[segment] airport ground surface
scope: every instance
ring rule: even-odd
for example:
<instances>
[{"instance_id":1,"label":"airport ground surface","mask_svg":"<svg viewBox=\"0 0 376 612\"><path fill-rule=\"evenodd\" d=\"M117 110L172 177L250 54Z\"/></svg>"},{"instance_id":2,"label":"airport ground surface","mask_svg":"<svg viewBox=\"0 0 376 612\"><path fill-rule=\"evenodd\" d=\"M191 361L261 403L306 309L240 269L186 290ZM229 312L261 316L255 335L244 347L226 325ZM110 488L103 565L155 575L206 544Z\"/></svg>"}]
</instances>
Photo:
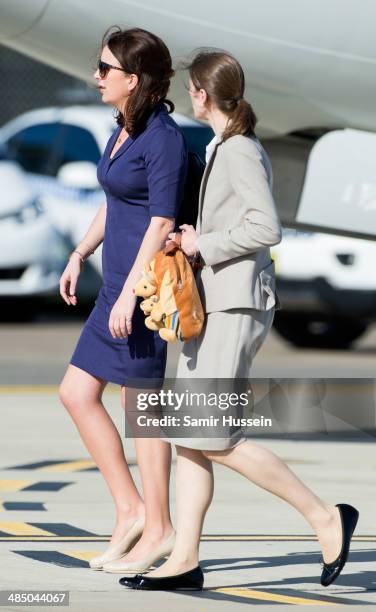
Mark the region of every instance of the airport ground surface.
<instances>
[{"instance_id":1,"label":"airport ground surface","mask_svg":"<svg viewBox=\"0 0 376 612\"><path fill-rule=\"evenodd\" d=\"M37 323L1 323L0 380L1 425L0 482L0 589L13 591L66 590L70 592L70 610L147 610L176 611L241 610L246 605L322 606L343 605L349 608L375 604L376 564L374 436L358 432L358 436L281 436L261 438L257 442L273 450L319 495L331 503L348 502L360 509L360 519L353 539L349 560L342 574L328 589L320 585L320 549L316 537L301 515L279 498L243 480L241 476L222 467L215 466L216 485L214 501L207 515L201 546L201 561L205 574L205 591L193 594L132 592L120 586L117 575L89 570L88 560L106 547L114 522L113 504L103 479L88 455L69 417L58 400L57 389L82 325L80 320L44 320ZM376 348L376 330L374 326L350 351L315 351L297 350L285 343L272 331L254 363L254 376L298 376L373 378ZM108 385L104 394L105 405L121 431L124 426L118 386ZM140 484L132 440L127 440L125 447L135 481ZM170 351L168 374L173 376L178 346ZM174 489L176 466L173 462L171 488L172 512L175 517ZM26 609L22 606L5 605L4 609Z\"/></svg>"},{"instance_id":2,"label":"airport ground surface","mask_svg":"<svg viewBox=\"0 0 376 612\"><path fill-rule=\"evenodd\" d=\"M89 314L90 309L80 311L80 315L70 307L64 305L58 309L48 312L43 310L30 321L25 321L29 304L25 302L24 311L26 316L23 320L23 310L19 310L15 321L0 321L1 342L0 347L0 385L29 384L56 384L62 377L79 335L85 318ZM302 349L297 349L282 339L273 328L253 364L255 377L309 377L373 378L375 373L376 341L376 324L374 324L355 342L350 350L334 350L330 351ZM180 347L180 343L170 346L167 372L167 376L173 376Z\"/></svg>"}]
</instances>

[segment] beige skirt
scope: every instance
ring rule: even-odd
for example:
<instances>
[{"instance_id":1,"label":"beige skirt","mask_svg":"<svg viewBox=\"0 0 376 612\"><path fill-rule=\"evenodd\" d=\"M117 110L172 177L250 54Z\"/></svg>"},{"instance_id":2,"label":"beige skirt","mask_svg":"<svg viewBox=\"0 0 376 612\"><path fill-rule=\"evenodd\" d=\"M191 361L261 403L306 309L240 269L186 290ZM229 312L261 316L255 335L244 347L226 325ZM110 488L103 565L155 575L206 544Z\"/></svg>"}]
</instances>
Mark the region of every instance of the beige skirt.
<instances>
[{"instance_id":1,"label":"beige skirt","mask_svg":"<svg viewBox=\"0 0 376 612\"><path fill-rule=\"evenodd\" d=\"M234 385L234 390L238 391L237 379L248 380L253 360L256 354L262 345L273 323L275 307L265 311L245 308L234 309L206 314L203 330L200 336L184 343L178 364L176 379L197 379L199 392L199 379L226 380L228 391L228 385ZM230 425L226 428L221 425L219 438L215 428L211 428L210 433L211 437L201 437L199 431L193 433L195 437L183 438L162 435L162 439L171 443L184 447L202 450L222 450L231 448L241 443L246 439L242 428ZM204 408L200 416L204 418L208 416ZM195 388L192 380L191 388Z\"/></svg>"}]
</instances>

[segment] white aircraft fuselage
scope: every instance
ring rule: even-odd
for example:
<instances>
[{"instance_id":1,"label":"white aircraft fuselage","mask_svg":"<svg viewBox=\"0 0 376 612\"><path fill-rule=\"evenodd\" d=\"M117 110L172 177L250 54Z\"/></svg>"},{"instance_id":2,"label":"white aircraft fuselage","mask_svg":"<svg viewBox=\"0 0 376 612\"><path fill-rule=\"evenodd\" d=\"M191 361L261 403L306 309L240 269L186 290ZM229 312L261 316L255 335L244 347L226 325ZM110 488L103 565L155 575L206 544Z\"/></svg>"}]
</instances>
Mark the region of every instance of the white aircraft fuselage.
<instances>
[{"instance_id":1,"label":"white aircraft fuselage","mask_svg":"<svg viewBox=\"0 0 376 612\"><path fill-rule=\"evenodd\" d=\"M275 189L282 222L289 226L374 239L376 234L375 206L376 182L371 161L376 155L376 133L368 143L368 159L358 156L353 144L363 138L345 130L345 139L340 139L342 166L337 168L335 149L329 165L324 163L327 150L321 146L320 155L315 157L320 172L309 164L313 142L309 136L345 128L371 133L376 131L376 80L374 76L376 61L376 38L371 29L376 20L376 3L371 0L286 0L234 0L230 2L183 0L105 0L0 0L0 43L19 51L94 85L93 76L103 34L110 25L118 25L123 28L141 27L157 34L167 43L176 65L200 46L226 49L238 58L244 69L246 80L246 97L252 104L258 117L257 134L265 139L275 172ZM169 94L179 112L192 117L191 105L184 83L187 77L178 71ZM359 165L356 184L350 180L354 162ZM321 189L319 208L317 201L317 181ZM336 192L338 201L334 203L328 194ZM367 194L361 202L356 193Z\"/></svg>"},{"instance_id":2,"label":"white aircraft fuselage","mask_svg":"<svg viewBox=\"0 0 376 612\"><path fill-rule=\"evenodd\" d=\"M93 69L102 36L108 26L115 24L125 27L137 26L153 31L164 39L176 61L201 46L220 47L233 53L243 65L246 77L246 96L253 104L259 119L259 131L264 135L284 134L309 128L332 128L348 126L373 131L376 127L376 80L374 76L376 60L376 39L371 29L376 20L376 4L370 0L362 0L361 8L357 0L236 0L230 2L182 0L165 0L158 2L151 0L49 0L2 0L0 8L0 42L88 82L92 81ZM171 95L179 112L191 114L190 103L181 78L177 77L172 86Z\"/></svg>"}]
</instances>

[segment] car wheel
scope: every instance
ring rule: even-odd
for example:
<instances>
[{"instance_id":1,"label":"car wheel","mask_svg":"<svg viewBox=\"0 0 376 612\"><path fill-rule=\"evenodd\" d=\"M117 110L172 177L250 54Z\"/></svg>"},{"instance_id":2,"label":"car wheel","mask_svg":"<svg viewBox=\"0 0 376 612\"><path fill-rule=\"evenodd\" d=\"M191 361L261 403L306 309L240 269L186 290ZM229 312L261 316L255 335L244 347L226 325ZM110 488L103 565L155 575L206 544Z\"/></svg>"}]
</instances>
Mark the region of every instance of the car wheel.
<instances>
[{"instance_id":1,"label":"car wheel","mask_svg":"<svg viewBox=\"0 0 376 612\"><path fill-rule=\"evenodd\" d=\"M367 324L361 321L335 316L320 316L316 314L288 313L281 313L276 311L273 325L277 332L285 339L289 341L298 347L311 348L340 349L348 348L351 344L364 333L367 328Z\"/></svg>"}]
</instances>

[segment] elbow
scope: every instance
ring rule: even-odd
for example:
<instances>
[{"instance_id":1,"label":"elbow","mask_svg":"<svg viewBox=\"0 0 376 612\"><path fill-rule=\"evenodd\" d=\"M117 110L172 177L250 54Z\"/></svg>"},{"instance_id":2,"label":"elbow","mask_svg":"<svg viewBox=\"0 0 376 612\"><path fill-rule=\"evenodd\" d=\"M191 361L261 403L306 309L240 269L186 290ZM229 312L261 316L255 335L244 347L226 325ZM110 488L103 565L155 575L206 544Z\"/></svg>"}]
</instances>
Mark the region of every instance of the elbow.
<instances>
[{"instance_id":1,"label":"elbow","mask_svg":"<svg viewBox=\"0 0 376 612\"><path fill-rule=\"evenodd\" d=\"M256 240L259 244L261 249L262 246L269 247L273 246L281 242L282 238L282 228L278 217L274 215L269 215L256 220L249 216L246 217L243 227L246 234L248 235L250 243L253 245Z\"/></svg>"},{"instance_id":2,"label":"elbow","mask_svg":"<svg viewBox=\"0 0 376 612\"><path fill-rule=\"evenodd\" d=\"M271 247L281 242L282 238L282 230L280 224L272 222L274 223L262 224L251 224L249 228L249 238L251 243L254 244L255 236L261 247L262 246L267 247Z\"/></svg>"},{"instance_id":3,"label":"elbow","mask_svg":"<svg viewBox=\"0 0 376 612\"><path fill-rule=\"evenodd\" d=\"M265 233L265 241L269 247L273 246L281 242L282 238L282 228L280 223L278 219L272 219L272 223L268 223L267 230Z\"/></svg>"},{"instance_id":4,"label":"elbow","mask_svg":"<svg viewBox=\"0 0 376 612\"><path fill-rule=\"evenodd\" d=\"M282 229L280 225L279 225L272 228L271 229L269 236L269 246L273 246L278 244L281 242L282 238Z\"/></svg>"}]
</instances>

